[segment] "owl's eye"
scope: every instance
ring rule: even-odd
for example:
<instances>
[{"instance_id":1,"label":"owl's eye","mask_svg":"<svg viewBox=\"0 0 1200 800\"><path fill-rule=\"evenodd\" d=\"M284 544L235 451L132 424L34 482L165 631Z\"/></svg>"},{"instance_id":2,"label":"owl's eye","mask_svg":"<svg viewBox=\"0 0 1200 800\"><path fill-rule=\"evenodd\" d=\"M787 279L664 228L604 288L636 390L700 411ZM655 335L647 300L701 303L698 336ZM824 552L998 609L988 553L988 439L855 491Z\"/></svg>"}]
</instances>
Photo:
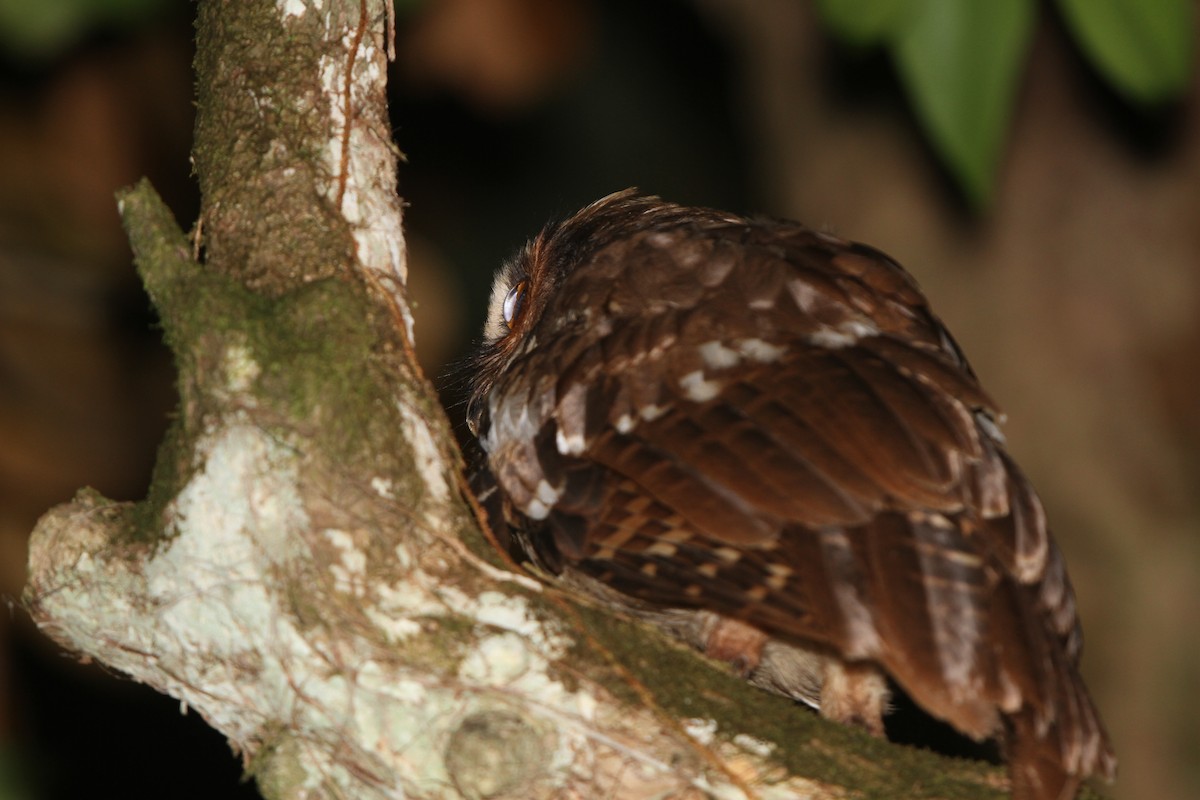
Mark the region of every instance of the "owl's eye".
<instances>
[{"instance_id":1,"label":"owl's eye","mask_svg":"<svg viewBox=\"0 0 1200 800\"><path fill-rule=\"evenodd\" d=\"M511 328L513 322L522 309L526 287L526 281L520 281L513 286L505 297L502 306L502 313L504 323Z\"/></svg>"}]
</instances>

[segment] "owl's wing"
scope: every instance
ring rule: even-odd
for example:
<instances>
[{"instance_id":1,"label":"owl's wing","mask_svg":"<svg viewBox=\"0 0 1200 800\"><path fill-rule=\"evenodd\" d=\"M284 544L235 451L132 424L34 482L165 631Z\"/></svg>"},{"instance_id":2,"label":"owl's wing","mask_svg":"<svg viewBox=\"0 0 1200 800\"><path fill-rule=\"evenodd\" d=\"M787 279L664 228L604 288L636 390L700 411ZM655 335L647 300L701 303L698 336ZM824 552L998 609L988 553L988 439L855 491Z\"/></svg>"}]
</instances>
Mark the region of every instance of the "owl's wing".
<instances>
[{"instance_id":1,"label":"owl's wing","mask_svg":"<svg viewBox=\"0 0 1200 800\"><path fill-rule=\"evenodd\" d=\"M773 635L827 647L844 658L878 662L924 709L981 739L998 731L1002 717L1029 730L1016 741L1057 741L1062 768L1074 775L1111 771L1114 762L1097 715L1076 670L1080 639L1073 594L1035 492L1003 450L990 401L907 275L884 256L794 227L750 228L739 242L681 232L633 238L597 257L614 272L606 306L626 313L562 345L571 356L553 384L532 388L522 418L531 428L524 476L507 476L540 504L531 516L551 536L534 539L546 562L566 561L628 595L662 606L700 607L745 621ZM646 285L665 274L680 286ZM664 297L676 299L649 309L638 306ZM622 274L620 265L637 263L639 273Z\"/></svg>"}]
</instances>

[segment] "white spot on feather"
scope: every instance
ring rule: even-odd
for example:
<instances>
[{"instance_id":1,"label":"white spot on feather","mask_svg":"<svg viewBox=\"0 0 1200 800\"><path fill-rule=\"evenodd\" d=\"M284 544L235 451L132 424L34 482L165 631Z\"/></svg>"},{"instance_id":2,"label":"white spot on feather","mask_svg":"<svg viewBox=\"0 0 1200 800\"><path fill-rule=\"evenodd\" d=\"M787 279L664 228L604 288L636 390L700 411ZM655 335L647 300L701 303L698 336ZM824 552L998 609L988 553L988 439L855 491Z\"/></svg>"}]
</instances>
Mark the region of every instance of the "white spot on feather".
<instances>
[{"instance_id":1,"label":"white spot on feather","mask_svg":"<svg viewBox=\"0 0 1200 800\"><path fill-rule=\"evenodd\" d=\"M848 658L872 658L877 656L882 646L872 613L862 600L855 582L849 581L837 581L833 587L835 597L845 620L849 643L844 655ZM826 561L844 569L854 558L848 537L842 530L828 530L821 533L821 543Z\"/></svg>"},{"instance_id":2,"label":"white spot on feather","mask_svg":"<svg viewBox=\"0 0 1200 800\"><path fill-rule=\"evenodd\" d=\"M525 508L526 515L532 519L539 520L543 520L547 518L549 513L549 507L538 499L534 498L529 501Z\"/></svg>"},{"instance_id":3,"label":"white spot on feather","mask_svg":"<svg viewBox=\"0 0 1200 800\"><path fill-rule=\"evenodd\" d=\"M754 361L761 363L769 363L778 361L786 353L787 347L775 345L758 338L748 338L739 341L736 346L742 355Z\"/></svg>"},{"instance_id":4,"label":"white spot on feather","mask_svg":"<svg viewBox=\"0 0 1200 800\"><path fill-rule=\"evenodd\" d=\"M480 441L487 453L494 453L506 442L517 442L532 441L542 423L532 415L529 405L519 399L503 399L494 392L488 401L493 422L487 433Z\"/></svg>"},{"instance_id":5,"label":"white spot on feather","mask_svg":"<svg viewBox=\"0 0 1200 800\"><path fill-rule=\"evenodd\" d=\"M536 496L539 501L549 506L554 505L559 500L561 493L553 487L544 479L538 482L536 489Z\"/></svg>"},{"instance_id":6,"label":"white spot on feather","mask_svg":"<svg viewBox=\"0 0 1200 800\"><path fill-rule=\"evenodd\" d=\"M736 563L741 557L741 552L735 548L727 547L717 547L711 552L716 556L726 563Z\"/></svg>"},{"instance_id":7,"label":"white spot on feather","mask_svg":"<svg viewBox=\"0 0 1200 800\"><path fill-rule=\"evenodd\" d=\"M656 541L644 549L643 554L648 555L661 556L671 558L675 556L677 552L677 548L672 544L668 542Z\"/></svg>"},{"instance_id":8,"label":"white spot on feather","mask_svg":"<svg viewBox=\"0 0 1200 800\"><path fill-rule=\"evenodd\" d=\"M995 441L1001 444L1005 444L1006 440L1004 435L997 422L989 414L981 412L976 412L974 417L980 428Z\"/></svg>"},{"instance_id":9,"label":"white spot on feather","mask_svg":"<svg viewBox=\"0 0 1200 800\"><path fill-rule=\"evenodd\" d=\"M717 395L722 387L721 383L717 381L706 380L701 370L696 370L685 375L679 379L679 385L685 391L685 395L688 399L698 403L702 403L712 399Z\"/></svg>"},{"instance_id":10,"label":"white spot on feather","mask_svg":"<svg viewBox=\"0 0 1200 800\"><path fill-rule=\"evenodd\" d=\"M738 352L725 346L722 342L714 340L700 344L698 348L702 359L708 368L715 370L730 368L737 365L741 359Z\"/></svg>"},{"instance_id":11,"label":"white spot on feather","mask_svg":"<svg viewBox=\"0 0 1200 800\"><path fill-rule=\"evenodd\" d=\"M786 287L790 294L798 309L807 313L811 313L814 307L816 293L814 289L808 282L798 279L794 279L787 282Z\"/></svg>"},{"instance_id":12,"label":"white spot on feather","mask_svg":"<svg viewBox=\"0 0 1200 800\"><path fill-rule=\"evenodd\" d=\"M579 455L585 450L585 441L582 434L578 433L568 436L560 426L556 433L556 446L559 453L563 455Z\"/></svg>"},{"instance_id":13,"label":"white spot on feather","mask_svg":"<svg viewBox=\"0 0 1200 800\"><path fill-rule=\"evenodd\" d=\"M645 421L653 421L666 414L669 410L669 406L660 406L656 404L648 404L639 409L639 416Z\"/></svg>"},{"instance_id":14,"label":"white spot on feather","mask_svg":"<svg viewBox=\"0 0 1200 800\"><path fill-rule=\"evenodd\" d=\"M586 419L586 385L575 382L561 398L554 413L554 417L557 423L556 446L561 455L579 455L584 451L586 444L583 427Z\"/></svg>"},{"instance_id":15,"label":"white spot on feather","mask_svg":"<svg viewBox=\"0 0 1200 800\"><path fill-rule=\"evenodd\" d=\"M842 323L835 327L824 328L813 333L809 338L815 344L834 349L852 346L862 339L877 335L880 331L871 323L855 320L851 320Z\"/></svg>"}]
</instances>

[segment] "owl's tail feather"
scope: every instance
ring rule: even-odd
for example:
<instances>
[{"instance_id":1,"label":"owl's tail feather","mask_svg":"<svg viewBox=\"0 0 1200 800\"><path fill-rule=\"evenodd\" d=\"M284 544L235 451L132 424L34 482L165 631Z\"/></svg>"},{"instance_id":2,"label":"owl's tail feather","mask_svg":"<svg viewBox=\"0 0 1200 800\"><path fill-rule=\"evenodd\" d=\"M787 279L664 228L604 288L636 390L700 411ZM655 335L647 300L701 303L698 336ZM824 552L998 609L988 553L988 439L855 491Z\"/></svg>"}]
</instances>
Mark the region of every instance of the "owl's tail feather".
<instances>
[{"instance_id":1,"label":"owl's tail feather","mask_svg":"<svg viewBox=\"0 0 1200 800\"><path fill-rule=\"evenodd\" d=\"M1043 737L1037 734L1037 723L1032 713L1027 712L1008 718L1010 733L1008 737L1009 761L1013 800L1071 800L1075 798L1082 780L1080 775L1068 773L1064 766L1056 736Z\"/></svg>"}]
</instances>

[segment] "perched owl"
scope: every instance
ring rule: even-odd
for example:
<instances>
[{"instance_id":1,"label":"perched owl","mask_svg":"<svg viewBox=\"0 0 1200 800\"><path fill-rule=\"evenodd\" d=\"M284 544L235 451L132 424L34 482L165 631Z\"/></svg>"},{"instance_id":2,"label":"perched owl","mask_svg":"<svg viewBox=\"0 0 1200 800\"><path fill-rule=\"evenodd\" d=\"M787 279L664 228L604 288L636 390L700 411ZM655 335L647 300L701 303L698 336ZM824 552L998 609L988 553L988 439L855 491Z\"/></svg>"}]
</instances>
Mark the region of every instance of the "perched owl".
<instances>
[{"instance_id":1,"label":"perched owl","mask_svg":"<svg viewBox=\"0 0 1200 800\"><path fill-rule=\"evenodd\" d=\"M651 620L764 687L814 705L825 716L882 733L890 676L922 709L977 740L999 737L1007 751L1016 799L1069 799L1088 775L1114 776L1115 757L1077 668L1082 643L1073 592L1037 496L1002 444L995 406L908 273L881 252L784 221L750 219L627 191L609 196L541 232L497 277L469 406L469 423L487 455L474 480L497 533L549 575L626 612Z\"/></svg>"}]
</instances>

